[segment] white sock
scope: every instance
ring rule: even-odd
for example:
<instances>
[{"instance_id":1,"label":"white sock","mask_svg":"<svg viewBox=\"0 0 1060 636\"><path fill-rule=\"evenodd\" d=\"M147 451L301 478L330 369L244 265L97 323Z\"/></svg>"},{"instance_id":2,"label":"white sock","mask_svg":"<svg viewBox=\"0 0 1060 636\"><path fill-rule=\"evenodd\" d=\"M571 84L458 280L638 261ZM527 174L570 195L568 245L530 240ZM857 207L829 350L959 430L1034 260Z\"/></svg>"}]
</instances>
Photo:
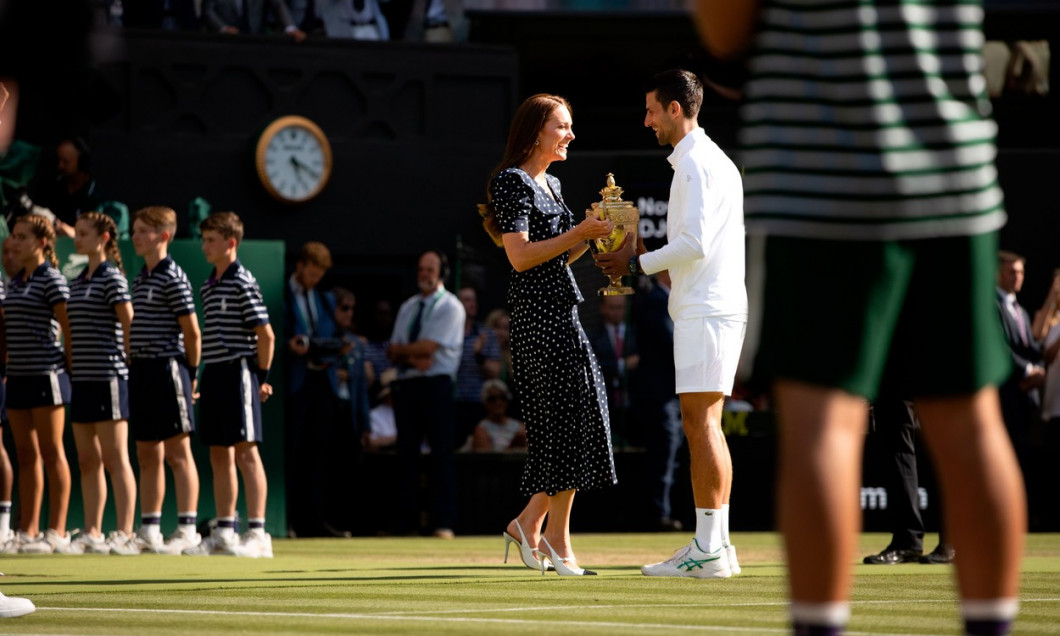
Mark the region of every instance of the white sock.
<instances>
[{"instance_id":1,"label":"white sock","mask_svg":"<svg viewBox=\"0 0 1060 636\"><path fill-rule=\"evenodd\" d=\"M218 524L213 530L219 537L226 538L232 538L235 534L234 524L235 522L235 517L217 517Z\"/></svg>"},{"instance_id":2,"label":"white sock","mask_svg":"<svg viewBox=\"0 0 1060 636\"><path fill-rule=\"evenodd\" d=\"M7 536L10 530L11 505L12 505L10 501L0 501L0 536Z\"/></svg>"},{"instance_id":3,"label":"white sock","mask_svg":"<svg viewBox=\"0 0 1060 636\"><path fill-rule=\"evenodd\" d=\"M185 535L193 536L197 530L196 523L197 515L197 511L178 512L178 529ZM191 521L186 523L185 521Z\"/></svg>"},{"instance_id":4,"label":"white sock","mask_svg":"<svg viewBox=\"0 0 1060 636\"><path fill-rule=\"evenodd\" d=\"M730 504L722 504L721 513L721 540L724 547L731 546L729 530L729 526Z\"/></svg>"},{"instance_id":5,"label":"white sock","mask_svg":"<svg viewBox=\"0 0 1060 636\"><path fill-rule=\"evenodd\" d=\"M850 619L850 607L848 602L816 603L793 602L789 608L793 623L834 627L844 627Z\"/></svg>"},{"instance_id":6,"label":"white sock","mask_svg":"<svg viewBox=\"0 0 1060 636\"><path fill-rule=\"evenodd\" d=\"M696 524L695 539L701 550L711 553L723 548L721 537L722 515L721 510L716 509L696 508Z\"/></svg>"},{"instance_id":7,"label":"white sock","mask_svg":"<svg viewBox=\"0 0 1060 636\"><path fill-rule=\"evenodd\" d=\"M160 522L161 512L145 513L141 514L141 526L140 530L142 535L148 537L152 537L161 536Z\"/></svg>"}]
</instances>

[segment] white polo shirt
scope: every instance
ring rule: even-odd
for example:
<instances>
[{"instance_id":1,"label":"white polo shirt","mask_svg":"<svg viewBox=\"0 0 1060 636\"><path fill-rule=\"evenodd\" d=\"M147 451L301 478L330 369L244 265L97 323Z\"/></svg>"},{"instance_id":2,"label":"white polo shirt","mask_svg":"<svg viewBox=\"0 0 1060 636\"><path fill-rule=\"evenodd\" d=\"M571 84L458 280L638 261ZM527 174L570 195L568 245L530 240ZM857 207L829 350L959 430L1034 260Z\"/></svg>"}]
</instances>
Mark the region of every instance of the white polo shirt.
<instances>
[{"instance_id":1,"label":"white polo shirt","mask_svg":"<svg viewBox=\"0 0 1060 636\"><path fill-rule=\"evenodd\" d=\"M671 186L667 218L667 245L639 256L640 267L646 275L669 269L673 286L669 298L669 313L674 321L691 318L720 317L747 321L747 297L745 285L745 232L743 216L743 189L741 175L733 162L706 134L702 128L696 128L679 141L668 159L675 172Z\"/></svg>"}]
</instances>

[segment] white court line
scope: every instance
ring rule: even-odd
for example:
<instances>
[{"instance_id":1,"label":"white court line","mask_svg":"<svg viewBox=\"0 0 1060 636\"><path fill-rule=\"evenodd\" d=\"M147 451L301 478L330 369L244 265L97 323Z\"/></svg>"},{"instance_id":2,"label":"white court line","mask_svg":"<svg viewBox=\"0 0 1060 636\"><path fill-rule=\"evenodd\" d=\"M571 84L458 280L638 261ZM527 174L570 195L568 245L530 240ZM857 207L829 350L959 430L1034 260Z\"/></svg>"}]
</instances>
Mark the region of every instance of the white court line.
<instances>
[{"instance_id":1,"label":"white court line","mask_svg":"<svg viewBox=\"0 0 1060 636\"><path fill-rule=\"evenodd\" d=\"M710 632L744 632L790 634L790 628L748 627L717 625L694 625L637 623L606 621L573 621L456 617L442 617L434 615L326 613L288 612L240 612L208 610L123 608L62 608L38 607L38 610L53 611L201 615L230 615L252 617L338 619L355 620L400 620L409 621L519 625L547 625L551 628L559 626L575 628L594 627L640 630L648 629L661 630L676 630ZM922 634L914 634L863 632L847 630L846 634L853 636L925 636ZM773 606L779 603L758 603L754 604L733 604L720 606ZM892 603L896 601L859 601L851 605ZM664 605L668 607L686 607L690 606L719 607L711 604ZM1020 602L1056 602L1060 599L1025 599ZM952 599L931 601L909 601L923 603L953 603ZM588 609L600 609L608 606L584 606ZM519 608L525 611L530 610L539 611L541 608ZM563 609L578 609L564 605ZM636 607L630 605L612 607ZM661 606L653 603L652 608Z\"/></svg>"}]
</instances>

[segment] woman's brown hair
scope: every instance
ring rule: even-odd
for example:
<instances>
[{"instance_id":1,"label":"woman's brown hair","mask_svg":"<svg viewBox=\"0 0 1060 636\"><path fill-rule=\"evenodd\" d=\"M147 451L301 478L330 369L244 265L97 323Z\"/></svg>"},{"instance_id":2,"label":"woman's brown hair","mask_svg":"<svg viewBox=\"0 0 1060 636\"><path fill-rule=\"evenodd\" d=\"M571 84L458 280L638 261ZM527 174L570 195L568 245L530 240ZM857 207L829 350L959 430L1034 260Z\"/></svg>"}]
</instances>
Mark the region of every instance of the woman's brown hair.
<instances>
[{"instance_id":1,"label":"woman's brown hair","mask_svg":"<svg viewBox=\"0 0 1060 636\"><path fill-rule=\"evenodd\" d=\"M108 215L97 211L92 211L81 214L78 218L78 222L87 221L96 232L100 235L107 233L109 237L104 247L106 258L114 263L123 274L125 273L121 257L120 250L117 244L117 229L115 221Z\"/></svg>"},{"instance_id":2,"label":"woman's brown hair","mask_svg":"<svg viewBox=\"0 0 1060 636\"><path fill-rule=\"evenodd\" d=\"M498 246L503 246L502 233L496 218L489 186L495 177L503 170L520 165L527 161L533 152L538 133L542 130L557 107L562 106L572 113L570 105L566 99L560 96L541 93L527 98L519 107L513 117L503 158L492 171L487 182L487 203L478 205L479 214L483 217L483 227Z\"/></svg>"},{"instance_id":3,"label":"woman's brown hair","mask_svg":"<svg viewBox=\"0 0 1060 636\"><path fill-rule=\"evenodd\" d=\"M45 257L52 266L58 268L58 261L55 252L55 243L56 235L52 221L43 215L31 213L18 217L13 225L22 223L28 226L35 237L39 239L45 239L45 244L43 247L43 253Z\"/></svg>"}]
</instances>

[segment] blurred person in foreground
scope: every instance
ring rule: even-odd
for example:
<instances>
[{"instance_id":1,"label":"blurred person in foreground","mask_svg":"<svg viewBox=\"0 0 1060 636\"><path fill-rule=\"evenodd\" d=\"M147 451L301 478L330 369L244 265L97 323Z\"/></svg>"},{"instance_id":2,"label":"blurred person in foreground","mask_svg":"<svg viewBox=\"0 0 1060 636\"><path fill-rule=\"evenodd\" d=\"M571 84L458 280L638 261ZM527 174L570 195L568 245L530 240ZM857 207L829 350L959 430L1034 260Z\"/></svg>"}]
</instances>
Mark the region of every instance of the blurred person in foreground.
<instances>
[{"instance_id":1,"label":"blurred person in foreground","mask_svg":"<svg viewBox=\"0 0 1060 636\"><path fill-rule=\"evenodd\" d=\"M1010 366L993 302L997 233L1006 218L994 163L996 134L981 68L983 8L970 2L813 4L698 0L694 21L710 52L720 57L735 57L752 45L741 115L752 305L747 353L757 352L753 377L772 381L780 431L778 515L784 534L789 570L792 620L795 634L840 634L849 620L851 577L861 519L858 503L867 401L874 399L885 374L914 399L924 435L937 463L950 541L953 547L966 634L1008 634L1015 618L1026 512L1021 475L1001 417L997 388ZM948 362L945 372L923 360L926 352Z\"/></svg>"}]
</instances>

